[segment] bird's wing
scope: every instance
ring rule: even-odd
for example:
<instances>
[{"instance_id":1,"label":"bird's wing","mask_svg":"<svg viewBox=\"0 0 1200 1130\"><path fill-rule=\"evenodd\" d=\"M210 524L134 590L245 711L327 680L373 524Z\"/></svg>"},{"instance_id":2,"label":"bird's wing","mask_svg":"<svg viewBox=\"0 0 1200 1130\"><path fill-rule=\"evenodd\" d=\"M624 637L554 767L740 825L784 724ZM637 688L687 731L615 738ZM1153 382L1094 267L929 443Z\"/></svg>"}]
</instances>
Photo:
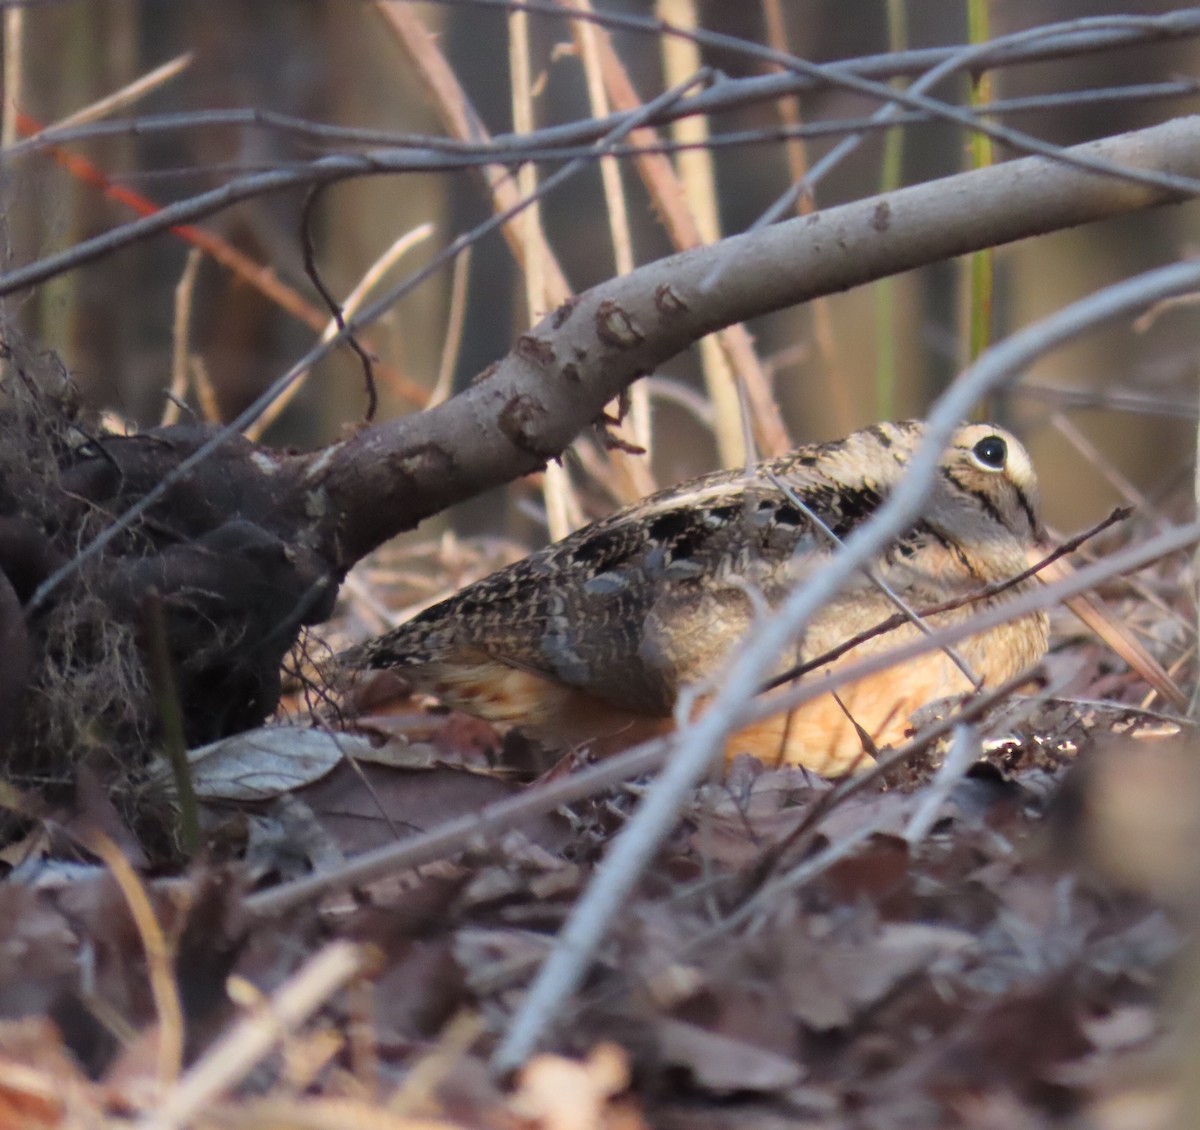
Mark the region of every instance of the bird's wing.
<instances>
[{"instance_id":1,"label":"bird's wing","mask_svg":"<svg viewBox=\"0 0 1200 1130\"><path fill-rule=\"evenodd\" d=\"M544 675L632 709L655 714L670 712L679 686L707 675L755 619L756 605L776 603L799 569L809 567L829 553L829 541L769 482L723 471L652 497L482 580L369 645L350 661L354 666L414 667L446 659L450 651L480 652L507 665Z\"/></svg>"},{"instance_id":2,"label":"bird's wing","mask_svg":"<svg viewBox=\"0 0 1200 1130\"><path fill-rule=\"evenodd\" d=\"M750 627L762 606L775 607L793 585L827 560L835 544L776 483L783 478L836 537L844 537L877 507L885 490L872 483L848 484L821 471L827 461L803 449L747 475L744 471L718 472L658 493L472 585L350 656L350 666L418 668L482 655L511 667L545 676L632 709L654 714L669 713L680 686L704 678ZM859 575L825 613L822 633L843 634L846 617L861 619L879 603L862 599L871 583ZM898 556L880 563L898 584L906 583L913 569L908 559ZM799 640L802 655L813 650Z\"/></svg>"}]
</instances>

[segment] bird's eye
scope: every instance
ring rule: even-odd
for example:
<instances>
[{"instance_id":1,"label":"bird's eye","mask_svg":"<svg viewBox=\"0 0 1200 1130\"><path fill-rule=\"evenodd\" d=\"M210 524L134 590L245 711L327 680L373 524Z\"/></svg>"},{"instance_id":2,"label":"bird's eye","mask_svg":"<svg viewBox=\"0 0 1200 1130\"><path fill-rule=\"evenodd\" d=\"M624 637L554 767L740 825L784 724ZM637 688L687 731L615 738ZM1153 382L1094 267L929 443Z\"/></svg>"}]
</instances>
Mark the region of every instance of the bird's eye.
<instances>
[{"instance_id":1,"label":"bird's eye","mask_svg":"<svg viewBox=\"0 0 1200 1130\"><path fill-rule=\"evenodd\" d=\"M1002 470L1005 466L1007 455L1007 444L1000 436L990 435L977 442L972 449L972 453L976 460L985 470Z\"/></svg>"}]
</instances>

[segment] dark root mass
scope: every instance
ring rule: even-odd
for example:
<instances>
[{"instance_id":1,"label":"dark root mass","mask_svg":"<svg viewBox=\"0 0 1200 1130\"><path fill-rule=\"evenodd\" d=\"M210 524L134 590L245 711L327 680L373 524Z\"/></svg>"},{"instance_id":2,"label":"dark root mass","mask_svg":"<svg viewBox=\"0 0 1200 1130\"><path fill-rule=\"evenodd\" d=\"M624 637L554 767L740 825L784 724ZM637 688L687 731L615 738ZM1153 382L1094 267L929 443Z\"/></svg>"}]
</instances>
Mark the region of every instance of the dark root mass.
<instances>
[{"instance_id":1,"label":"dark root mass","mask_svg":"<svg viewBox=\"0 0 1200 1130\"><path fill-rule=\"evenodd\" d=\"M134 783L159 745L159 706L147 645L154 622L163 630L187 742L197 745L260 723L278 702L280 664L302 626L328 616L337 582L319 555L306 548L306 521L287 462L235 436L174 482L159 501L31 608L28 603L41 585L120 515L161 483L214 434L211 426L189 423L132 435L106 433L82 410L67 375L53 358L26 350L9 338L0 341L0 773L17 786L69 786L83 760L117 790Z\"/></svg>"}]
</instances>

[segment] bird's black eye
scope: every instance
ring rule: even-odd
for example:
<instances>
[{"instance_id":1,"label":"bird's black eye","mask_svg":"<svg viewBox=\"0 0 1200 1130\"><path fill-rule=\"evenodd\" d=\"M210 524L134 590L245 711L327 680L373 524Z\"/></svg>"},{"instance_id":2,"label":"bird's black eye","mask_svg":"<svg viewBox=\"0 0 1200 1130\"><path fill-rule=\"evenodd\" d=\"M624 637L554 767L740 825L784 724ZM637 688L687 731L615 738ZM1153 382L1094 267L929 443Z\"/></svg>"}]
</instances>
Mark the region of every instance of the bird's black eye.
<instances>
[{"instance_id":1,"label":"bird's black eye","mask_svg":"<svg viewBox=\"0 0 1200 1130\"><path fill-rule=\"evenodd\" d=\"M972 449L973 455L982 466L990 470L1000 470L1004 468L1007 456L1007 444L1000 436L990 435L977 442Z\"/></svg>"}]
</instances>

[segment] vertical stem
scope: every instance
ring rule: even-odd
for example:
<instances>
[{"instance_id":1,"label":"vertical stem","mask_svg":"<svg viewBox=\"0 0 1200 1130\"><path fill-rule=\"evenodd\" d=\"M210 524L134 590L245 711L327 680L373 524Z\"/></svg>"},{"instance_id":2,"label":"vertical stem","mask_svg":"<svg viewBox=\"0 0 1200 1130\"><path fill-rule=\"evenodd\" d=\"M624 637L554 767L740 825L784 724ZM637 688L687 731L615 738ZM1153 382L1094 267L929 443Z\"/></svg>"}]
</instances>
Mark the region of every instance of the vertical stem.
<instances>
[{"instance_id":1,"label":"vertical stem","mask_svg":"<svg viewBox=\"0 0 1200 1130\"><path fill-rule=\"evenodd\" d=\"M533 131L532 83L528 35L528 13L516 8L508 13L511 94L514 131L520 135ZM537 243L541 228L541 203L535 200L517 219L518 230L527 251L523 266L528 318L531 323L544 312L541 308L546 301L546 270L541 255L536 253ZM537 190L537 167L529 161L521 166L516 176L518 191L522 197L532 196Z\"/></svg>"},{"instance_id":2,"label":"vertical stem","mask_svg":"<svg viewBox=\"0 0 1200 1130\"><path fill-rule=\"evenodd\" d=\"M3 105L0 109L0 147L9 147L18 137L18 118L23 100L23 44L25 24L25 9L20 5L6 8L3 14ZM0 256L6 265L14 250L6 223L3 232L4 237L0 242ZM8 308L7 300L0 300L0 312ZM0 204L7 213L9 201L3 200ZM0 367L0 374L7 365Z\"/></svg>"},{"instance_id":3,"label":"vertical stem","mask_svg":"<svg viewBox=\"0 0 1200 1130\"><path fill-rule=\"evenodd\" d=\"M735 324L717 332L717 337L751 405L756 441L767 454L781 454L792 447L771 387L770 375L755 353L752 340L744 325ZM634 162L653 205L674 246L680 251L696 247L704 242L685 198L675 166L665 154L646 151L635 157ZM643 105L606 32L598 29L595 40L608 96L616 110L636 112ZM658 141L657 130L640 127L632 132L629 139L635 145L651 147ZM559 0L566 7L571 0Z\"/></svg>"},{"instance_id":4,"label":"vertical stem","mask_svg":"<svg viewBox=\"0 0 1200 1130\"><path fill-rule=\"evenodd\" d=\"M651 469L652 437L649 392L645 381L637 381L629 388L629 407L626 422L635 444L645 450L646 456L631 456L623 452L610 453L614 465L628 480L629 493L635 498L650 494L656 487ZM605 156L599 163L613 248L615 269L618 276L630 273L635 265L624 186L619 162L615 157ZM605 86L598 39L602 33L591 20L573 20L572 29L584 71L591 112L595 118L605 118L612 107ZM584 12L592 10L590 0L572 0L572 5Z\"/></svg>"},{"instance_id":5,"label":"vertical stem","mask_svg":"<svg viewBox=\"0 0 1200 1130\"><path fill-rule=\"evenodd\" d=\"M848 432L861 423L854 405L849 377L842 370L833 322L832 306L828 297L821 296L812 300L809 305L812 321L812 335L822 362L828 399L839 433ZM780 52L788 52L789 48L782 0L762 0L769 47ZM809 165L804 142L799 138L789 138L785 145L790 177L795 184L805 180ZM776 105L779 118L784 125L793 127L801 125L800 102L796 96L778 99ZM812 194L805 191L796 201L797 212L802 215L811 213L816 208Z\"/></svg>"},{"instance_id":6,"label":"vertical stem","mask_svg":"<svg viewBox=\"0 0 1200 1130\"><path fill-rule=\"evenodd\" d=\"M892 419L896 412L897 359L896 278L888 277L875 283L876 317L876 413L880 419ZM881 174L881 192L891 192L900 187L902 175L904 135L900 127L892 127L886 133ZM906 0L885 0L890 52L901 52L908 45Z\"/></svg>"},{"instance_id":7,"label":"vertical stem","mask_svg":"<svg viewBox=\"0 0 1200 1130\"><path fill-rule=\"evenodd\" d=\"M967 335L964 364L971 364L990 343L992 336L992 320L994 273L994 254L991 248L972 253L969 259ZM984 43L990 38L988 0L967 0L968 38L972 45ZM970 141L971 166L976 169L990 166L993 162L992 138L980 132L973 132ZM991 100L993 83L990 72L983 72L970 82L969 103L974 108Z\"/></svg>"},{"instance_id":8,"label":"vertical stem","mask_svg":"<svg viewBox=\"0 0 1200 1130\"><path fill-rule=\"evenodd\" d=\"M195 284L203 253L197 248L192 248L189 252L178 284L175 291L172 342L172 361L169 394L160 422L161 426L167 426L177 423L181 414L181 405L187 391L191 352L190 341L190 328Z\"/></svg>"},{"instance_id":9,"label":"vertical stem","mask_svg":"<svg viewBox=\"0 0 1200 1130\"><path fill-rule=\"evenodd\" d=\"M1197 625L1200 630L1200 547L1194 554L1195 587L1194 596L1197 618ZM1197 424L1196 455L1197 459L1194 482L1194 492L1198 511L1200 511L1200 422ZM1200 718L1200 675L1193 689L1188 708L1188 716L1194 719Z\"/></svg>"},{"instance_id":10,"label":"vertical stem","mask_svg":"<svg viewBox=\"0 0 1200 1130\"><path fill-rule=\"evenodd\" d=\"M19 5L6 8L3 15L3 35L4 39L3 58L4 77L3 88L3 110L0 116L0 146L8 147L18 139L17 115L23 107L23 47L25 24L25 8Z\"/></svg>"},{"instance_id":11,"label":"vertical stem","mask_svg":"<svg viewBox=\"0 0 1200 1130\"><path fill-rule=\"evenodd\" d=\"M707 118L697 115L675 121L670 128L675 141L697 147L679 152L675 160L684 196L702 240L711 243L720 238L720 225L711 152L705 145L709 136ZM736 376L716 338L710 335L699 342L702 366L709 395L714 407L715 434L722 466L732 467L745 464L750 454L747 450ZM702 65L698 47L694 41L675 36L662 36L661 45L666 86L673 86L696 72ZM656 0L656 15L677 27L693 29L698 27L698 17L694 0Z\"/></svg>"},{"instance_id":12,"label":"vertical stem","mask_svg":"<svg viewBox=\"0 0 1200 1130\"><path fill-rule=\"evenodd\" d=\"M158 703L164 751L174 779L180 808L180 836L184 850L189 858L194 857L200 847L200 830L197 801L187 755L182 713L170 650L161 595L152 590L146 595L143 605L148 671Z\"/></svg>"},{"instance_id":13,"label":"vertical stem","mask_svg":"<svg viewBox=\"0 0 1200 1130\"><path fill-rule=\"evenodd\" d=\"M529 50L529 28L528 13L520 8L508 12L510 75L514 132L525 134L533 131L532 80ZM544 241L542 229L540 204L536 201L518 217L518 237L526 249L523 258L527 324L532 324L553 305L547 290L549 278L545 262L539 251ZM561 463L550 462L542 479L550 540L559 540L583 523L580 509L573 495L567 471ZM532 162L521 165L516 177L518 193L523 197L531 197L537 190L537 168Z\"/></svg>"}]
</instances>

